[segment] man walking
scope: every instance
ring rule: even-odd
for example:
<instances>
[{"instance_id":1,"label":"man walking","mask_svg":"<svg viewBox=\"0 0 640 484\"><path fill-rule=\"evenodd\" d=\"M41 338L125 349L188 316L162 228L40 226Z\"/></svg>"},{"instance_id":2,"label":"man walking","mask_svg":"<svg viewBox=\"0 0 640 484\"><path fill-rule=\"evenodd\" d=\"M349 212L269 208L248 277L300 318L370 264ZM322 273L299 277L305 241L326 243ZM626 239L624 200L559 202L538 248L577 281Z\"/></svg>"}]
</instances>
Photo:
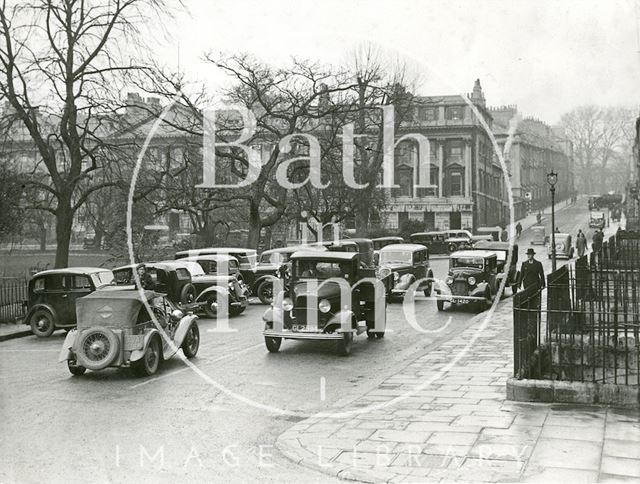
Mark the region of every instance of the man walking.
<instances>
[{"instance_id":1,"label":"man walking","mask_svg":"<svg viewBox=\"0 0 640 484\"><path fill-rule=\"evenodd\" d=\"M576 246L578 254L578 257L583 257L586 251L587 242L584 233L580 230L579 229L576 239Z\"/></svg>"},{"instance_id":2,"label":"man walking","mask_svg":"<svg viewBox=\"0 0 640 484\"><path fill-rule=\"evenodd\" d=\"M541 262L534 258L535 252L532 248L529 248L526 253L528 259L522 263L521 270L521 283L524 290L532 286L542 290L546 285L544 271Z\"/></svg>"},{"instance_id":3,"label":"man walking","mask_svg":"<svg viewBox=\"0 0 640 484\"><path fill-rule=\"evenodd\" d=\"M592 237L592 248L593 252L599 252L602 247L602 243L604 238L600 229L596 229L596 230Z\"/></svg>"}]
</instances>

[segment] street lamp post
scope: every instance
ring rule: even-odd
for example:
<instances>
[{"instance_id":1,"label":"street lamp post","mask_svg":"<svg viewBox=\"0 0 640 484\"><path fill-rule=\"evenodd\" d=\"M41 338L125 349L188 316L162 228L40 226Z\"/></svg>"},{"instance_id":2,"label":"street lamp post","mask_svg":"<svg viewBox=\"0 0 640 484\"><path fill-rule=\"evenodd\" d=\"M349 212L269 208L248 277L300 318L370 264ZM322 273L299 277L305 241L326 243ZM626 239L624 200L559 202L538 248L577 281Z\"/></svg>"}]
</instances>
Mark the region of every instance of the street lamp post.
<instances>
[{"instance_id":1,"label":"street lamp post","mask_svg":"<svg viewBox=\"0 0 640 484\"><path fill-rule=\"evenodd\" d=\"M547 181L550 186L551 198L551 212L552 234L551 240L552 248L552 271L555 272L556 270L556 254L555 231L555 186L557 182L557 174L552 169L551 172L547 174Z\"/></svg>"}]
</instances>

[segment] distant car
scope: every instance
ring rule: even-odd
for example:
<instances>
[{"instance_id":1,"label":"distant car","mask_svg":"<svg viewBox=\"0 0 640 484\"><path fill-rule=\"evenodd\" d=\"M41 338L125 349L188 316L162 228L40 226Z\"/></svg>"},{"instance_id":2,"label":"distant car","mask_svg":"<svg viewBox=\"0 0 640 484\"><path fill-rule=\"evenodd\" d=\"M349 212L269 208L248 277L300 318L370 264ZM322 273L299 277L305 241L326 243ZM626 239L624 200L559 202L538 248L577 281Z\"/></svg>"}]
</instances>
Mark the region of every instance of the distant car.
<instances>
[{"instance_id":1,"label":"distant car","mask_svg":"<svg viewBox=\"0 0 640 484\"><path fill-rule=\"evenodd\" d=\"M513 294L517 293L520 282L520 273L517 266L519 249L517 243L512 246L509 242L489 241L480 241L474 244L474 250L488 250L496 253L497 259L497 287L500 285L502 278L506 278L505 288L510 287ZM512 254L510 266L506 268L506 263L510 252Z\"/></svg>"},{"instance_id":2,"label":"distant car","mask_svg":"<svg viewBox=\"0 0 640 484\"><path fill-rule=\"evenodd\" d=\"M478 236L488 236L491 238L488 240L500 241L501 234L503 229L498 226L493 227L480 227L476 229ZM477 238L476 236L476 240L480 240Z\"/></svg>"},{"instance_id":3,"label":"distant car","mask_svg":"<svg viewBox=\"0 0 640 484\"><path fill-rule=\"evenodd\" d=\"M360 264L359 253L302 251L294 253L291 257L292 265L291 278L284 295L275 305L267 309L263 316L265 327L263 334L268 352L278 352L283 339L314 340L328 340L337 342L339 354L345 356L350 354L354 335L366 332L369 338L383 338L386 327L386 306L384 281L380 281L377 293L374 284L362 279L375 277L375 270ZM340 297L341 292L340 279L351 289L348 295L350 305L344 307ZM375 326L377 313L380 317L379 326ZM326 281L331 278L335 281Z\"/></svg>"},{"instance_id":4,"label":"distant car","mask_svg":"<svg viewBox=\"0 0 640 484\"><path fill-rule=\"evenodd\" d=\"M171 301L177 305L188 305L194 302L196 297L196 290L193 284L191 275L187 267L177 261L171 261L167 262L157 262L139 263L120 267L113 269L116 285L120 286L124 289L128 288L133 290L136 280L132 272L138 269L139 265L144 265L146 270L149 274L153 283L153 290L166 294Z\"/></svg>"},{"instance_id":5,"label":"distant car","mask_svg":"<svg viewBox=\"0 0 640 484\"><path fill-rule=\"evenodd\" d=\"M181 348L187 358L194 358L199 350L200 336L196 315L182 313L165 295L149 291L124 290L122 291L98 291L78 300L76 306L78 328L69 332L64 341L60 354L59 362L66 361L70 372L77 376L84 374L87 369L95 371L110 367L131 367L138 376L149 376L154 374L163 360L167 360ZM145 304L149 306L156 320L168 338L167 342L153 320Z\"/></svg>"},{"instance_id":6,"label":"distant car","mask_svg":"<svg viewBox=\"0 0 640 484\"><path fill-rule=\"evenodd\" d=\"M433 231L431 232L422 232L411 234L409 238L411 243L420 244L426 246L428 249L430 254L443 254L448 252L448 247L445 242L448 237L448 233Z\"/></svg>"},{"instance_id":7,"label":"distant car","mask_svg":"<svg viewBox=\"0 0 640 484\"><path fill-rule=\"evenodd\" d=\"M429 264L429 254L428 250L425 246L418 244L398 244L387 246L380 250L380 256L378 273L384 276L391 275L393 279L393 283L389 295L392 297L402 297L408 289L415 281L422 280L416 290L422 291L426 297L431 295L433 280L433 273Z\"/></svg>"},{"instance_id":8,"label":"distant car","mask_svg":"<svg viewBox=\"0 0 640 484\"><path fill-rule=\"evenodd\" d=\"M374 252L374 261L373 259L374 266L378 266L379 260L379 253L380 249L389 245L401 244L406 243L402 237L394 236L389 236L387 237L381 237L372 239Z\"/></svg>"},{"instance_id":9,"label":"distant car","mask_svg":"<svg viewBox=\"0 0 640 484\"><path fill-rule=\"evenodd\" d=\"M493 303L497 289L497 253L487 250L463 250L451 254L449 258L450 264L449 272L445 281L446 286L438 285L435 289L435 294L438 310L443 310L446 302L453 306L463 304L474 304L481 311L489 308Z\"/></svg>"},{"instance_id":10,"label":"distant car","mask_svg":"<svg viewBox=\"0 0 640 484\"><path fill-rule=\"evenodd\" d=\"M542 225L535 225L531 227L532 237L530 244L533 245L545 245L548 240L548 236L545 235L545 227Z\"/></svg>"},{"instance_id":11,"label":"distant car","mask_svg":"<svg viewBox=\"0 0 640 484\"><path fill-rule=\"evenodd\" d=\"M296 252L305 250L326 251L326 247L318 245L301 245L284 247L267 250L260 255L257 266L255 270L255 276L252 293L257 296L262 304L270 304L273 300L273 277L276 277L276 273L281 266L288 263L291 255Z\"/></svg>"},{"instance_id":12,"label":"distant car","mask_svg":"<svg viewBox=\"0 0 640 484\"><path fill-rule=\"evenodd\" d=\"M225 254L236 258L239 264L239 268L244 280L248 287L253 287L255 276L255 271L257 263L257 251L253 249L226 247L208 247L210 248L195 249L180 251L176 252L174 257L176 260L200 255L208 255Z\"/></svg>"},{"instance_id":13,"label":"distant car","mask_svg":"<svg viewBox=\"0 0 640 484\"><path fill-rule=\"evenodd\" d=\"M193 264L197 266L190 269L197 295L195 299L196 305L204 311L208 317L213 318L217 317L220 294L224 292L227 296L228 312L230 316L236 316L244 312L248 304L249 289L245 284L239 268L239 263L236 258L226 254L211 254L190 257L173 262L181 262Z\"/></svg>"},{"instance_id":14,"label":"distant car","mask_svg":"<svg viewBox=\"0 0 640 484\"><path fill-rule=\"evenodd\" d=\"M25 304L27 312L24 322L31 327L32 332L39 337L48 337L58 328L70 329L76 326L76 317L75 304L78 299L106 286L113 284L114 276L112 271L103 268L85 267L70 267L72 268L47 270L35 274L28 284L28 298Z\"/></svg>"},{"instance_id":15,"label":"distant car","mask_svg":"<svg viewBox=\"0 0 640 484\"><path fill-rule=\"evenodd\" d=\"M570 234L562 233L554 233L555 239L556 258L565 258L569 259L573 258L574 254L574 248L572 245L572 238ZM550 243L547 248L548 258L551 259L552 257L553 248Z\"/></svg>"},{"instance_id":16,"label":"distant car","mask_svg":"<svg viewBox=\"0 0 640 484\"><path fill-rule=\"evenodd\" d=\"M589 228L596 228L603 229L606 224L606 220L605 213L601 211L591 211L589 221Z\"/></svg>"}]
</instances>

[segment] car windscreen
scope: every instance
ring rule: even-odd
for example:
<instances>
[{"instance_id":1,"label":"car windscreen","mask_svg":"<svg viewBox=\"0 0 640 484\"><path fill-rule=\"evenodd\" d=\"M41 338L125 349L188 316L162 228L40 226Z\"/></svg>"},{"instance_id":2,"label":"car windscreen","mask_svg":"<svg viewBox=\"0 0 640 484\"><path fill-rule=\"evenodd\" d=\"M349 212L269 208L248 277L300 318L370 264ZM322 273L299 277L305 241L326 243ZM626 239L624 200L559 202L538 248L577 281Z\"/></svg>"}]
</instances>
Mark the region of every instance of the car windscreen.
<instances>
[{"instance_id":1,"label":"car windscreen","mask_svg":"<svg viewBox=\"0 0 640 484\"><path fill-rule=\"evenodd\" d=\"M456 268L457 267L482 269L484 261L482 257L456 257L452 259L452 267Z\"/></svg>"},{"instance_id":2,"label":"car windscreen","mask_svg":"<svg viewBox=\"0 0 640 484\"><path fill-rule=\"evenodd\" d=\"M260 264L269 265L280 265L285 263L288 261L290 254L286 252L276 252L274 253L266 253L261 255L260 260Z\"/></svg>"},{"instance_id":3,"label":"car windscreen","mask_svg":"<svg viewBox=\"0 0 640 484\"><path fill-rule=\"evenodd\" d=\"M294 276L299 279L326 279L334 277L343 277L349 274L349 263L347 262L340 263L336 262L322 261L306 261L302 260L297 262L294 266Z\"/></svg>"},{"instance_id":4,"label":"car windscreen","mask_svg":"<svg viewBox=\"0 0 640 484\"><path fill-rule=\"evenodd\" d=\"M388 251L381 251L380 256L379 264L392 263L400 263L412 265L412 260L413 254L411 251L401 250L390 250Z\"/></svg>"},{"instance_id":5,"label":"car windscreen","mask_svg":"<svg viewBox=\"0 0 640 484\"><path fill-rule=\"evenodd\" d=\"M96 287L100 286L107 285L114 283L114 274L110 271L101 271L93 274L94 278L94 283Z\"/></svg>"}]
</instances>

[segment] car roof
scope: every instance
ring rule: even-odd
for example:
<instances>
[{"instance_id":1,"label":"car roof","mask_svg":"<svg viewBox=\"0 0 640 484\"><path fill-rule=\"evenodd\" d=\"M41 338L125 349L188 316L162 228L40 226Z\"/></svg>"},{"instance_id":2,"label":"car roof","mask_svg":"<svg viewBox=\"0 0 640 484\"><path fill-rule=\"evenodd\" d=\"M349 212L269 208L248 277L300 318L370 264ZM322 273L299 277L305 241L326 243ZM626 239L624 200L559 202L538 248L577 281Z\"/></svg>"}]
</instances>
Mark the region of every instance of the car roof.
<instances>
[{"instance_id":1,"label":"car roof","mask_svg":"<svg viewBox=\"0 0 640 484\"><path fill-rule=\"evenodd\" d=\"M181 259L177 259L178 263L180 260L193 261L201 260L216 261L228 261L232 260L238 262L236 257L232 256L228 254L202 254L200 255L193 255Z\"/></svg>"},{"instance_id":2,"label":"car roof","mask_svg":"<svg viewBox=\"0 0 640 484\"><path fill-rule=\"evenodd\" d=\"M495 252L488 250L462 250L451 253L450 257L487 257L496 256Z\"/></svg>"},{"instance_id":3,"label":"car roof","mask_svg":"<svg viewBox=\"0 0 640 484\"><path fill-rule=\"evenodd\" d=\"M567 238L565 237L570 237L571 235L567 233L556 232L555 235L555 237L562 237Z\"/></svg>"},{"instance_id":4,"label":"car roof","mask_svg":"<svg viewBox=\"0 0 640 484\"><path fill-rule=\"evenodd\" d=\"M320 252L308 251L298 251L293 253L290 258L296 260L315 260L320 259L325 260L329 260L350 261L359 256L359 253L355 252L338 252L324 251Z\"/></svg>"},{"instance_id":5,"label":"car roof","mask_svg":"<svg viewBox=\"0 0 640 484\"><path fill-rule=\"evenodd\" d=\"M395 240L404 240L404 238L399 236L386 236L384 237L380 237L372 239L370 240L376 241Z\"/></svg>"},{"instance_id":6,"label":"car roof","mask_svg":"<svg viewBox=\"0 0 640 484\"><path fill-rule=\"evenodd\" d=\"M55 269L51 269L39 272L34 275L34 277L53 274L80 274L84 275L89 274L100 272L110 271L111 270L106 268L92 267L88 267L80 266L78 267L72 267Z\"/></svg>"},{"instance_id":7,"label":"car roof","mask_svg":"<svg viewBox=\"0 0 640 484\"><path fill-rule=\"evenodd\" d=\"M97 290L81 298L86 300L97 299L107 299L111 300L114 299L123 300L142 301L143 297L148 301L157 296L163 296L165 295L154 291L146 290L142 291L138 290Z\"/></svg>"},{"instance_id":8,"label":"car roof","mask_svg":"<svg viewBox=\"0 0 640 484\"><path fill-rule=\"evenodd\" d=\"M179 253L196 253L200 251L213 251L223 253L238 252L251 253L255 253L256 251L255 249L227 247L205 247L207 248L193 249L182 251Z\"/></svg>"},{"instance_id":9,"label":"car roof","mask_svg":"<svg viewBox=\"0 0 640 484\"><path fill-rule=\"evenodd\" d=\"M340 239L340 242L351 241L355 242L356 243L369 243L373 242L373 239L365 238L351 238L347 239Z\"/></svg>"},{"instance_id":10,"label":"car roof","mask_svg":"<svg viewBox=\"0 0 640 484\"><path fill-rule=\"evenodd\" d=\"M418 236L423 235L444 235L447 233L444 231L428 231L426 232L419 232L411 234L410 237Z\"/></svg>"},{"instance_id":11,"label":"car roof","mask_svg":"<svg viewBox=\"0 0 640 484\"><path fill-rule=\"evenodd\" d=\"M399 244L389 245L382 248L379 250L382 252L402 250L416 251L417 250L427 250L427 247L421 244L404 243L406 244Z\"/></svg>"},{"instance_id":12,"label":"car roof","mask_svg":"<svg viewBox=\"0 0 640 484\"><path fill-rule=\"evenodd\" d=\"M507 251L513 246L508 242L498 241L488 241L482 240L477 242L473 247L477 249L498 250ZM518 246L517 244L514 244L513 247L517 250Z\"/></svg>"},{"instance_id":13,"label":"car roof","mask_svg":"<svg viewBox=\"0 0 640 484\"><path fill-rule=\"evenodd\" d=\"M326 247L318 245L295 245L297 246L292 246L276 248L263 251L261 255L267 254L280 253L285 253L289 252L293 253L297 251L309 250L322 251L326 251Z\"/></svg>"}]
</instances>

